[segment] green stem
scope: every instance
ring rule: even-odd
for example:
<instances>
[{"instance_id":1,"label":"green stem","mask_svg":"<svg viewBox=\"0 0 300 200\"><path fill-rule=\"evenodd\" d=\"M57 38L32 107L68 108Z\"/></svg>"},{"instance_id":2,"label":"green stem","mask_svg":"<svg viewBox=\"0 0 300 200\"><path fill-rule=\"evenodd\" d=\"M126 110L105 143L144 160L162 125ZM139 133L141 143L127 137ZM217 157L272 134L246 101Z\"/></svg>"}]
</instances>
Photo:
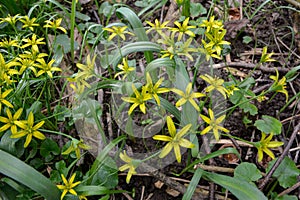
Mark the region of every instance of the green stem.
<instances>
[{"instance_id":1,"label":"green stem","mask_svg":"<svg viewBox=\"0 0 300 200\"><path fill-rule=\"evenodd\" d=\"M75 21L76 7L76 0L72 0L71 15L71 20L70 18L71 24L70 36L71 44L70 42L71 59L72 63L74 63L74 36Z\"/></svg>"}]
</instances>

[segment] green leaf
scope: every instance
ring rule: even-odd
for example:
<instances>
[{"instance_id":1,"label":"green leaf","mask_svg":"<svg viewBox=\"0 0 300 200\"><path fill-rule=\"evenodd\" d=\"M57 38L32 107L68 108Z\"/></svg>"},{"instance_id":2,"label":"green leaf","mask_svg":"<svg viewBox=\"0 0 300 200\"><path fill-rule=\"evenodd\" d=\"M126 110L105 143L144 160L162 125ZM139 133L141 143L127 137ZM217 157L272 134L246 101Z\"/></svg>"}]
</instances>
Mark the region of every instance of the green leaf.
<instances>
[{"instance_id":1,"label":"green leaf","mask_svg":"<svg viewBox=\"0 0 300 200\"><path fill-rule=\"evenodd\" d=\"M95 174L92 180L91 186L92 185L100 185L105 187L109 189L116 187L118 183L118 168L115 162L112 158L108 157L106 157L106 158L103 163L103 164Z\"/></svg>"},{"instance_id":2,"label":"green leaf","mask_svg":"<svg viewBox=\"0 0 300 200\"><path fill-rule=\"evenodd\" d=\"M187 190L182 199L183 200L189 200L191 199L194 192L199 182L204 171L200 168L196 168L198 169L195 171L191 181L189 185L188 186Z\"/></svg>"},{"instance_id":3,"label":"green leaf","mask_svg":"<svg viewBox=\"0 0 300 200\"><path fill-rule=\"evenodd\" d=\"M256 181L262 177L261 173L253 163L244 162L240 164L235 168L234 175L234 177L239 179L247 181L247 182Z\"/></svg>"},{"instance_id":4,"label":"green leaf","mask_svg":"<svg viewBox=\"0 0 300 200\"><path fill-rule=\"evenodd\" d=\"M286 156L275 171L273 175L272 176L278 179L279 184L284 188L288 188L297 183L297 177L299 176L300 172L296 165L290 158ZM276 161L278 159L274 159L274 160L270 162L266 170L267 174L268 173Z\"/></svg>"},{"instance_id":5,"label":"green leaf","mask_svg":"<svg viewBox=\"0 0 300 200\"><path fill-rule=\"evenodd\" d=\"M296 71L300 70L300 65L298 66L293 68L289 70L285 76L286 78L286 82L290 82L292 81L299 76L300 73Z\"/></svg>"},{"instance_id":6,"label":"green leaf","mask_svg":"<svg viewBox=\"0 0 300 200\"><path fill-rule=\"evenodd\" d=\"M124 17L125 19L129 21L134 32L138 39L138 41L149 41L149 40L144 27L141 21L137 15L130 9L125 7L120 7L122 8L117 9L116 14L120 16L120 15ZM153 56L152 52L146 51L144 53L148 64L150 62L153 60Z\"/></svg>"},{"instance_id":7,"label":"green leaf","mask_svg":"<svg viewBox=\"0 0 300 200\"><path fill-rule=\"evenodd\" d=\"M68 170L66 166L66 164L64 160L62 160L60 161L55 163L55 167L58 171L60 174L64 174L65 178L68 174Z\"/></svg>"},{"instance_id":8,"label":"green leaf","mask_svg":"<svg viewBox=\"0 0 300 200\"><path fill-rule=\"evenodd\" d=\"M19 182L35 191L47 199L60 199L60 192L56 186L55 184L54 184L47 178L33 168L22 161L11 155L1 150L0 151L0 155L1 159L0 166L0 173L1 173Z\"/></svg>"},{"instance_id":9,"label":"green leaf","mask_svg":"<svg viewBox=\"0 0 300 200\"><path fill-rule=\"evenodd\" d=\"M284 196L276 197L275 200L298 200L297 196L293 195L282 195Z\"/></svg>"},{"instance_id":10,"label":"green leaf","mask_svg":"<svg viewBox=\"0 0 300 200\"><path fill-rule=\"evenodd\" d=\"M47 162L51 161L54 157L55 156L60 154L60 149L57 144L57 143L52 140L53 139L46 138L42 143L40 149L41 147L40 152L40 154L44 157L46 162Z\"/></svg>"},{"instance_id":11,"label":"green leaf","mask_svg":"<svg viewBox=\"0 0 300 200\"><path fill-rule=\"evenodd\" d=\"M80 193L85 196L102 195L108 194L121 193L126 192L128 191L120 190L111 190L103 186L92 186L94 185L88 186L82 186L80 185L76 187L76 191L79 193Z\"/></svg>"},{"instance_id":12,"label":"green leaf","mask_svg":"<svg viewBox=\"0 0 300 200\"><path fill-rule=\"evenodd\" d=\"M254 125L261 131L267 134L274 133L272 134L277 135L281 133L281 131L282 125L280 121L275 118L272 117L267 115L263 115L261 120L256 120Z\"/></svg>"},{"instance_id":13,"label":"green leaf","mask_svg":"<svg viewBox=\"0 0 300 200\"><path fill-rule=\"evenodd\" d=\"M9 137L11 136L11 131L9 130L5 132L5 133L1 138L0 145L0 149L4 150L18 157L22 156L24 152L23 142L22 139L17 139Z\"/></svg>"},{"instance_id":14,"label":"green leaf","mask_svg":"<svg viewBox=\"0 0 300 200\"><path fill-rule=\"evenodd\" d=\"M252 38L248 36L244 36L243 39L243 43L246 44L250 43L252 40Z\"/></svg>"},{"instance_id":15,"label":"green leaf","mask_svg":"<svg viewBox=\"0 0 300 200\"><path fill-rule=\"evenodd\" d=\"M251 200L267 200L267 199L261 191L255 186L243 180L223 175L208 172L204 172L203 176L228 190L235 196L239 199L244 200L244 199Z\"/></svg>"},{"instance_id":16,"label":"green leaf","mask_svg":"<svg viewBox=\"0 0 300 200\"><path fill-rule=\"evenodd\" d=\"M207 12L206 8L204 7L203 6L201 3L191 3L190 6L190 11L191 17L197 17L201 15L206 14Z\"/></svg>"},{"instance_id":17,"label":"green leaf","mask_svg":"<svg viewBox=\"0 0 300 200\"><path fill-rule=\"evenodd\" d=\"M258 108L254 105L249 102L244 102L246 103L241 103L239 107L242 109L243 109L244 112L249 112L251 116L252 115L253 116L257 114L258 112Z\"/></svg>"},{"instance_id":18,"label":"green leaf","mask_svg":"<svg viewBox=\"0 0 300 200\"><path fill-rule=\"evenodd\" d=\"M69 37L65 34L61 34L56 36L56 39L53 45L53 49L55 50L59 48L60 45L63 49L63 51L65 54L71 51L71 44L70 40L71 41ZM79 47L78 43L75 40L74 45L74 49L78 49Z\"/></svg>"},{"instance_id":19,"label":"green leaf","mask_svg":"<svg viewBox=\"0 0 300 200\"><path fill-rule=\"evenodd\" d=\"M241 158L239 153L235 148L229 147L227 148L226 148L218 150L206 155L207 156L202 156L204 157L200 158L200 162L204 162L205 161L212 158L217 157L224 154L233 154L237 155L240 160ZM199 164L199 161L197 161L198 162Z\"/></svg>"},{"instance_id":20,"label":"green leaf","mask_svg":"<svg viewBox=\"0 0 300 200\"><path fill-rule=\"evenodd\" d=\"M112 5L111 6L107 0L106 2L102 3L99 9L99 13L101 13L106 17L108 17L112 15L115 9Z\"/></svg>"},{"instance_id":21,"label":"green leaf","mask_svg":"<svg viewBox=\"0 0 300 200\"><path fill-rule=\"evenodd\" d=\"M75 15L77 19L79 19L83 21L89 21L90 19L90 17L89 16L76 11Z\"/></svg>"},{"instance_id":22,"label":"green leaf","mask_svg":"<svg viewBox=\"0 0 300 200\"><path fill-rule=\"evenodd\" d=\"M90 184L94 175L95 175L101 166L109 152L110 151L120 142L125 139L126 139L126 136L124 135L122 135L112 141L107 145L105 147L98 155L91 168L87 173L89 177L87 179L88 184Z\"/></svg>"}]
</instances>

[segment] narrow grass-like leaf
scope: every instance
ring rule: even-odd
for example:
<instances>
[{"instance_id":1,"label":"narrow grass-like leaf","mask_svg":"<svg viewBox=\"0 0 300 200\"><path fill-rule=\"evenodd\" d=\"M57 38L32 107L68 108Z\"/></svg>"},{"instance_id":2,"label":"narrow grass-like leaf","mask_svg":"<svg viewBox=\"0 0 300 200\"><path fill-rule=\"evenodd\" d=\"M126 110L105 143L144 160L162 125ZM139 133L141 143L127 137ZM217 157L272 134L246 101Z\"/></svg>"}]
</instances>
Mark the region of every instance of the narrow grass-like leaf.
<instances>
[{"instance_id":1,"label":"narrow grass-like leaf","mask_svg":"<svg viewBox=\"0 0 300 200\"><path fill-rule=\"evenodd\" d=\"M72 0L71 12L71 16L70 23L71 21L70 33L71 45L70 43L71 59L72 63L74 63L74 51L75 43L74 39L75 29L75 24L76 8L76 0Z\"/></svg>"},{"instance_id":2,"label":"narrow grass-like leaf","mask_svg":"<svg viewBox=\"0 0 300 200\"><path fill-rule=\"evenodd\" d=\"M237 155L240 160L241 158L239 152L234 148L228 147L230 148L221 149L206 155L206 156L201 157L201 158L196 160L187 166L180 174L180 175L184 173L195 166L197 164L202 163L207 160L212 158L217 157L224 154L233 154Z\"/></svg>"},{"instance_id":3,"label":"narrow grass-like leaf","mask_svg":"<svg viewBox=\"0 0 300 200\"><path fill-rule=\"evenodd\" d=\"M156 69L163 67L175 67L175 62L169 58L159 58L154 60L148 64L145 71L148 72L150 72Z\"/></svg>"},{"instance_id":4,"label":"narrow grass-like leaf","mask_svg":"<svg viewBox=\"0 0 300 200\"><path fill-rule=\"evenodd\" d=\"M231 177L214 173L206 172L204 172L202 176L213 182L223 187L228 190L235 196L239 199L256 200L268 200L265 196L257 187L252 184L251 184L246 181Z\"/></svg>"},{"instance_id":5,"label":"narrow grass-like leaf","mask_svg":"<svg viewBox=\"0 0 300 200\"><path fill-rule=\"evenodd\" d=\"M139 41L149 41L148 37L145 31L145 29L141 21L137 15L130 9L125 7L122 7L116 10L117 15L121 15L127 20L128 20L131 25L132 28ZM148 63L152 61L153 60L153 56L152 52L146 51L145 52L145 57Z\"/></svg>"},{"instance_id":6,"label":"narrow grass-like leaf","mask_svg":"<svg viewBox=\"0 0 300 200\"><path fill-rule=\"evenodd\" d=\"M124 57L129 54L131 53L138 52L152 51L157 52L161 51L161 46L155 43L151 42L136 42L126 45L120 49L121 55L120 55L119 51L114 57L114 58L111 62L111 63L114 69L120 61L122 57Z\"/></svg>"},{"instance_id":7,"label":"narrow grass-like leaf","mask_svg":"<svg viewBox=\"0 0 300 200\"><path fill-rule=\"evenodd\" d=\"M179 110L172 104L168 101L166 99L160 98L161 104L167 111L173 115L174 115L174 116L179 122L181 119L181 114Z\"/></svg>"},{"instance_id":8,"label":"narrow grass-like leaf","mask_svg":"<svg viewBox=\"0 0 300 200\"><path fill-rule=\"evenodd\" d=\"M18 7L16 0L0 0L0 4L4 5L8 10L11 15L22 14L24 13L24 9L23 11L19 5Z\"/></svg>"},{"instance_id":9,"label":"narrow grass-like leaf","mask_svg":"<svg viewBox=\"0 0 300 200\"><path fill-rule=\"evenodd\" d=\"M200 168L196 168L198 169L195 171L191 181L187 189L187 190L182 199L185 200L189 200L191 199L196 188L199 182L204 171Z\"/></svg>"},{"instance_id":10,"label":"narrow grass-like leaf","mask_svg":"<svg viewBox=\"0 0 300 200\"><path fill-rule=\"evenodd\" d=\"M82 195L87 196L98 195L102 195L118 193L127 192L123 190L111 190L103 186L78 186L76 189L77 192L82 192Z\"/></svg>"},{"instance_id":11,"label":"narrow grass-like leaf","mask_svg":"<svg viewBox=\"0 0 300 200\"><path fill-rule=\"evenodd\" d=\"M0 173L1 173L25 185L38 193L47 199L60 199L60 192L56 185L52 183L49 179L44 176L39 172L33 168L17 158L2 150L0 150L0 155L1 159L0 164Z\"/></svg>"}]
</instances>

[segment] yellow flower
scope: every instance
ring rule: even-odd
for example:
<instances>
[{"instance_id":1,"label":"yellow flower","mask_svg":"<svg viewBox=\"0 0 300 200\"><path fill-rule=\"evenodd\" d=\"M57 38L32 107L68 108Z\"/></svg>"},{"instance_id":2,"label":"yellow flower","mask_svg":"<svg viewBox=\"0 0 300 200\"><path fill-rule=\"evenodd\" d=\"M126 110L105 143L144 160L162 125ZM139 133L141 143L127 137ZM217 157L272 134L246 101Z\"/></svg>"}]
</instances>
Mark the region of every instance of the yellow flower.
<instances>
[{"instance_id":1,"label":"yellow flower","mask_svg":"<svg viewBox=\"0 0 300 200\"><path fill-rule=\"evenodd\" d=\"M189 17L185 19L181 25L178 21L175 21L174 24L179 28L172 28L171 31L175 32L173 33L179 32L178 39L179 42L182 38L183 34L186 34L190 36L191 37L195 37L195 34L190 30L188 29L196 28L196 26L188 26L189 18Z\"/></svg>"},{"instance_id":2,"label":"yellow flower","mask_svg":"<svg viewBox=\"0 0 300 200\"><path fill-rule=\"evenodd\" d=\"M167 88L159 88L163 81L163 78L160 78L153 86L153 83L150 75L147 71L146 78L147 82L146 85L148 93L154 98L159 106L160 106L160 100L158 94L168 92L171 90Z\"/></svg>"},{"instance_id":3,"label":"yellow flower","mask_svg":"<svg viewBox=\"0 0 300 200\"><path fill-rule=\"evenodd\" d=\"M21 66L20 70L19 71L20 76L22 74L23 74L24 71L28 68L32 69L34 65L34 61L30 59L24 58L17 58L17 62L18 60ZM35 71L35 69L32 70Z\"/></svg>"},{"instance_id":4,"label":"yellow flower","mask_svg":"<svg viewBox=\"0 0 300 200\"><path fill-rule=\"evenodd\" d=\"M18 119L19 119L21 115L23 110L22 108L18 109L18 110L13 116L11 112L8 107L6 110L7 118L0 116L0 122L5 123L0 129L0 133L1 132L5 131L10 128L13 135L17 134L17 125Z\"/></svg>"},{"instance_id":5,"label":"yellow flower","mask_svg":"<svg viewBox=\"0 0 300 200\"><path fill-rule=\"evenodd\" d=\"M53 58L49 63L46 63L44 59L43 58L38 60L36 60L40 63L38 64L33 64L37 67L41 69L36 73L36 75L37 77L45 73L47 73L50 78L52 78L53 77L52 72L57 71L63 71L60 68L56 67L54 67L52 66L55 61Z\"/></svg>"},{"instance_id":6,"label":"yellow flower","mask_svg":"<svg viewBox=\"0 0 300 200\"><path fill-rule=\"evenodd\" d=\"M262 55L260 61L260 63L270 62L277 61L275 59L271 59L271 57L274 53L273 52L268 54L267 53L267 46L263 47L263 50Z\"/></svg>"},{"instance_id":7,"label":"yellow flower","mask_svg":"<svg viewBox=\"0 0 300 200\"><path fill-rule=\"evenodd\" d=\"M66 29L60 26L62 21L62 18L60 18L58 19L53 21L47 20L45 21L46 23L47 24L42 27L47 28L51 28L55 30L55 32L57 28L58 29L64 32L65 33L67 33Z\"/></svg>"},{"instance_id":8,"label":"yellow flower","mask_svg":"<svg viewBox=\"0 0 300 200\"><path fill-rule=\"evenodd\" d=\"M21 40L27 43L23 45L22 48L25 48L29 46L32 46L33 51L38 52L39 52L38 45L41 44L46 44L45 42L41 42L45 39L43 38L41 38L37 39L37 35L35 34L33 34L31 39L27 38Z\"/></svg>"},{"instance_id":9,"label":"yellow flower","mask_svg":"<svg viewBox=\"0 0 300 200\"><path fill-rule=\"evenodd\" d=\"M19 22L20 20L24 25L23 24L22 28L28 28L32 31L34 31L33 27L35 26L39 26L39 24L35 23L36 18L29 19L29 17L27 16L23 16L25 17L20 18Z\"/></svg>"},{"instance_id":10,"label":"yellow flower","mask_svg":"<svg viewBox=\"0 0 300 200\"><path fill-rule=\"evenodd\" d=\"M214 30L210 33L207 32L205 33L206 37L211 41L208 44L204 45L204 48L206 48L210 47L215 50L216 50L218 56L222 55L221 54L222 48L223 50L223 45L230 45L230 42L223 40L224 37L226 33L226 29L212 29Z\"/></svg>"},{"instance_id":11,"label":"yellow flower","mask_svg":"<svg viewBox=\"0 0 300 200\"><path fill-rule=\"evenodd\" d=\"M258 150L258 162L261 162L263 158L263 153L265 153L271 157L273 159L275 158L274 153L268 148L273 148L281 146L284 144L283 142L271 141L273 136L272 132L266 139L266 134L262 132L262 136L260 142L258 142L254 143L254 145Z\"/></svg>"},{"instance_id":12,"label":"yellow flower","mask_svg":"<svg viewBox=\"0 0 300 200\"><path fill-rule=\"evenodd\" d=\"M126 102L133 103L130 108L128 112L128 114L129 116L138 105L140 109L144 114L146 113L146 109L145 102L148 100L152 99L151 95L148 93L147 92L147 87L144 87L143 85L141 93L138 91L134 85L133 83L132 85L132 90L134 91L135 97L122 97L121 99Z\"/></svg>"},{"instance_id":13,"label":"yellow flower","mask_svg":"<svg viewBox=\"0 0 300 200\"><path fill-rule=\"evenodd\" d=\"M180 44L180 48L178 50L177 56L178 55L186 56L189 60L193 61L194 60L192 56L189 52L197 52L197 49L192 47L191 45L190 47L190 45L193 40L193 38L189 38L188 40L181 45Z\"/></svg>"},{"instance_id":14,"label":"yellow flower","mask_svg":"<svg viewBox=\"0 0 300 200\"><path fill-rule=\"evenodd\" d=\"M222 22L218 20L214 20L215 16L211 16L208 22L208 20L203 20L203 22L198 26L202 27L206 27L206 32L210 32L213 29L219 29L223 28L223 26Z\"/></svg>"},{"instance_id":15,"label":"yellow flower","mask_svg":"<svg viewBox=\"0 0 300 200\"><path fill-rule=\"evenodd\" d=\"M109 37L108 40L109 41L111 41L115 36L119 36L120 37L124 40L126 39L125 34L134 35L134 34L128 31L125 30L129 27L125 26L121 27L115 26L110 27L112 28L104 28L102 29L112 33Z\"/></svg>"},{"instance_id":16,"label":"yellow flower","mask_svg":"<svg viewBox=\"0 0 300 200\"><path fill-rule=\"evenodd\" d=\"M154 141L155 140L158 140L168 142L161 152L159 156L160 158L164 158L173 148L174 150L175 156L178 163L182 162L181 161L180 145L182 147L189 148L193 148L194 146L195 145L188 140L183 138L183 136L187 134L192 125L193 124L188 124L185 126L177 133L176 130L174 123L171 117L169 116L167 116L167 125L170 136L162 135L157 135L153 136Z\"/></svg>"},{"instance_id":17,"label":"yellow flower","mask_svg":"<svg viewBox=\"0 0 300 200\"><path fill-rule=\"evenodd\" d=\"M235 91L239 90L238 86L237 88L235 84L231 84L231 85L226 86L226 92L229 98L232 94L233 96L234 91Z\"/></svg>"},{"instance_id":18,"label":"yellow flower","mask_svg":"<svg viewBox=\"0 0 300 200\"><path fill-rule=\"evenodd\" d=\"M215 55L216 51L215 49L212 49L212 46L208 46L206 42L203 40L202 39L203 48L199 48L199 52L205 54L207 62L208 60L209 62L209 59L213 57L219 59L221 59L221 57L216 54Z\"/></svg>"},{"instance_id":19,"label":"yellow flower","mask_svg":"<svg viewBox=\"0 0 300 200\"><path fill-rule=\"evenodd\" d=\"M30 112L28 116L28 119L23 121L15 121L15 124L22 129L22 130L17 133L12 135L11 138L20 138L24 136L26 136L26 140L24 144L24 148L26 148L30 143L32 139L32 135L33 136L41 140L43 140L47 138L39 131L37 130L41 127L42 127L45 121L41 121L35 125L34 124L34 116L32 112Z\"/></svg>"},{"instance_id":20,"label":"yellow flower","mask_svg":"<svg viewBox=\"0 0 300 200\"><path fill-rule=\"evenodd\" d=\"M219 140L219 133L218 131L220 130L228 134L229 130L219 125L225 119L226 115L222 115L222 116L216 119L215 119L213 111L210 109L208 109L208 111L210 118L201 114L200 115L201 118L208 124L210 125L206 127L206 128L201 131L201 135L203 135L207 133L211 130L213 130L213 132L214 136L217 141Z\"/></svg>"},{"instance_id":21,"label":"yellow flower","mask_svg":"<svg viewBox=\"0 0 300 200\"><path fill-rule=\"evenodd\" d=\"M155 23L154 24L149 21L146 21L147 24L151 26L151 28L146 31L147 35L150 31L154 30L161 35L162 35L162 30L164 29L168 29L169 27L165 26L170 22L168 21L162 23L162 24L157 20L159 19L155 19Z\"/></svg>"},{"instance_id":22,"label":"yellow flower","mask_svg":"<svg viewBox=\"0 0 300 200\"><path fill-rule=\"evenodd\" d=\"M2 93L2 88L0 88L0 114L2 110L2 104L6 105L8 107L13 108L13 106L10 102L5 99L9 94L9 93L14 90L10 89L9 89Z\"/></svg>"},{"instance_id":23,"label":"yellow flower","mask_svg":"<svg viewBox=\"0 0 300 200\"><path fill-rule=\"evenodd\" d=\"M166 49L167 50L162 50L161 53L164 54L160 57L162 58L169 57L170 59L174 59L173 58L176 53L173 47L174 46L171 46Z\"/></svg>"},{"instance_id":24,"label":"yellow flower","mask_svg":"<svg viewBox=\"0 0 300 200\"><path fill-rule=\"evenodd\" d=\"M2 39L0 43L0 47L7 48L7 49L14 46L17 47L19 47L18 42L17 40L11 40L11 39L10 37L7 41L7 38L3 38L5 39Z\"/></svg>"},{"instance_id":25,"label":"yellow flower","mask_svg":"<svg viewBox=\"0 0 300 200\"><path fill-rule=\"evenodd\" d=\"M286 101L288 101L288 91L286 89L286 78L285 76L283 77L279 80L279 73L277 69L276 70L276 76L270 76L270 79L274 80L274 82L270 88L269 87L269 91L275 91L277 94L277 92L282 93L286 95Z\"/></svg>"},{"instance_id":26,"label":"yellow flower","mask_svg":"<svg viewBox=\"0 0 300 200\"><path fill-rule=\"evenodd\" d=\"M121 79L123 80L133 71L136 69L133 67L129 67L128 63L127 58L123 58L123 64L119 64L118 67L118 68L123 71L121 71L115 74L114 78L116 78L116 77L121 75L124 74L123 78Z\"/></svg>"},{"instance_id":27,"label":"yellow flower","mask_svg":"<svg viewBox=\"0 0 300 200\"><path fill-rule=\"evenodd\" d=\"M78 77L76 76L72 78L68 78L66 79L70 82L74 82L70 84L70 86L77 94L81 94L84 90L86 86L87 87L90 88L91 87L82 77Z\"/></svg>"},{"instance_id":28,"label":"yellow flower","mask_svg":"<svg viewBox=\"0 0 300 200\"><path fill-rule=\"evenodd\" d=\"M86 65L79 63L76 64L77 67L81 70L83 71L78 72L77 77L79 77L86 80L87 79L91 77L95 74L95 70L94 72L95 67L96 53L93 57L91 61L90 54L87 55Z\"/></svg>"},{"instance_id":29,"label":"yellow flower","mask_svg":"<svg viewBox=\"0 0 300 200\"><path fill-rule=\"evenodd\" d=\"M4 84L5 83L9 85L10 84L13 82L10 78L11 75L14 75L19 73L16 69L12 69L10 68L14 66L18 66L21 64L15 61L10 61L6 63L2 54L1 52L0 54L0 86Z\"/></svg>"},{"instance_id":30,"label":"yellow flower","mask_svg":"<svg viewBox=\"0 0 300 200\"><path fill-rule=\"evenodd\" d=\"M136 160L131 158L127 155L125 151L122 152L124 153L120 153L119 158L120 156L121 160L125 162L127 164L125 164L120 167L119 168L120 171L124 171L128 169L129 169L128 173L127 174L126 181L127 185L129 183L132 176L132 175L137 174L136 170L135 169L137 168L141 161L140 160Z\"/></svg>"},{"instance_id":31,"label":"yellow flower","mask_svg":"<svg viewBox=\"0 0 300 200\"><path fill-rule=\"evenodd\" d=\"M82 139L78 140L76 139L72 139L71 143L68 149L63 152L62 151L62 155L69 155L70 153L75 151L76 157L77 158L79 159L80 157L80 149L87 150L90 148L88 145L84 144Z\"/></svg>"},{"instance_id":32,"label":"yellow flower","mask_svg":"<svg viewBox=\"0 0 300 200\"><path fill-rule=\"evenodd\" d=\"M21 14L14 15L16 16L12 16L9 14L8 13L7 17L3 18L0 18L0 24L6 22L13 26L15 25L18 19L18 16Z\"/></svg>"},{"instance_id":33,"label":"yellow flower","mask_svg":"<svg viewBox=\"0 0 300 200\"><path fill-rule=\"evenodd\" d=\"M195 101L194 98L198 98L206 96L205 95L201 93L197 92L192 92L192 83L189 83L186 88L186 91L184 92L180 90L175 88L171 89L171 91L177 94L182 97L176 102L176 107L178 107L186 103L187 101L190 102L197 111L200 111L199 107Z\"/></svg>"},{"instance_id":34,"label":"yellow flower","mask_svg":"<svg viewBox=\"0 0 300 200\"><path fill-rule=\"evenodd\" d=\"M225 87L223 86L224 80L222 79L217 78L219 77L214 77L214 78L210 76L207 74L203 75L201 75L200 78L201 78L205 81L210 84L209 86L205 88L206 93L207 92L210 92L214 90L216 90L220 92L224 97L226 100L226 95L227 91Z\"/></svg>"},{"instance_id":35,"label":"yellow flower","mask_svg":"<svg viewBox=\"0 0 300 200\"><path fill-rule=\"evenodd\" d=\"M24 54L20 54L19 57L21 58L25 58L30 59L34 61L37 61L43 58L43 57L47 57L49 55L45 53L41 53L37 51L34 51L34 49L30 49L33 51L24 51Z\"/></svg>"},{"instance_id":36,"label":"yellow flower","mask_svg":"<svg viewBox=\"0 0 300 200\"><path fill-rule=\"evenodd\" d=\"M73 183L76 176L76 173L74 173L68 181L66 179L63 174L61 174L62 180L64 184L65 185L57 185L57 186L60 190L64 190L63 191L61 195L61 200L63 200L64 196L69 192L72 194L77 196L77 194L75 190L72 188L74 188L81 183L80 181Z\"/></svg>"}]
</instances>

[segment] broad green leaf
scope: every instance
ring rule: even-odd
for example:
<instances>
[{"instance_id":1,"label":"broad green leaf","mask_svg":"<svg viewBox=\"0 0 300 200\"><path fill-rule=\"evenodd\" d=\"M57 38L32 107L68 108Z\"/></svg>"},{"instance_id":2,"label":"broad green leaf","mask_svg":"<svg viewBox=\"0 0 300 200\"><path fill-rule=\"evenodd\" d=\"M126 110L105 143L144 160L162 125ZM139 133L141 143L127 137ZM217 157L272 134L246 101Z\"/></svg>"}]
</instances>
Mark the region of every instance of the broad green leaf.
<instances>
[{"instance_id":1,"label":"broad green leaf","mask_svg":"<svg viewBox=\"0 0 300 200\"><path fill-rule=\"evenodd\" d=\"M190 183L189 184L187 189L182 199L185 200L189 200L191 199L196 188L200 180L203 173L203 170L200 168L198 168L194 173L194 174Z\"/></svg>"},{"instance_id":2,"label":"broad green leaf","mask_svg":"<svg viewBox=\"0 0 300 200\"><path fill-rule=\"evenodd\" d=\"M244 112L249 112L251 116L252 115L253 116L257 114L258 112L258 108L254 105L249 102L248 103L248 99L245 103L241 103L239 107L242 109L243 109Z\"/></svg>"},{"instance_id":3,"label":"broad green leaf","mask_svg":"<svg viewBox=\"0 0 300 200\"><path fill-rule=\"evenodd\" d=\"M60 174L64 174L65 177L67 177L68 173L68 168L67 170L66 164L64 160L62 160L60 161L55 163L55 167L59 172Z\"/></svg>"},{"instance_id":4,"label":"broad green leaf","mask_svg":"<svg viewBox=\"0 0 300 200\"><path fill-rule=\"evenodd\" d=\"M280 186L282 186L283 188L287 188L297 183L297 178L300 174L300 170L297 167L295 163L290 158L286 156L275 171L273 175L272 176L278 179ZM270 162L267 168L266 172L268 173L276 161L278 159L274 159L274 160Z\"/></svg>"},{"instance_id":5,"label":"broad green leaf","mask_svg":"<svg viewBox=\"0 0 300 200\"><path fill-rule=\"evenodd\" d=\"M250 43L252 40L252 38L248 36L244 36L243 39L243 43L246 44Z\"/></svg>"},{"instance_id":6,"label":"broad green leaf","mask_svg":"<svg viewBox=\"0 0 300 200\"><path fill-rule=\"evenodd\" d=\"M70 52L71 50L71 44L70 40L71 41L69 37L65 34L59 34L61 35L57 35L56 38L54 45L53 43L53 48L54 50L58 49L59 45L60 46L63 48L63 52L66 53ZM75 40L74 44L74 48L77 49L78 49L79 46L77 42Z\"/></svg>"},{"instance_id":7,"label":"broad green leaf","mask_svg":"<svg viewBox=\"0 0 300 200\"><path fill-rule=\"evenodd\" d=\"M42 143L40 149L40 154L44 157L46 162L52 161L51 160L55 157L53 156L56 156L60 154L60 149L57 144L57 143L52 140L53 139L46 138Z\"/></svg>"},{"instance_id":8,"label":"broad green leaf","mask_svg":"<svg viewBox=\"0 0 300 200\"><path fill-rule=\"evenodd\" d=\"M201 15L206 14L207 12L206 8L204 7L203 6L201 3L191 3L190 6L190 11L191 17L197 17Z\"/></svg>"},{"instance_id":9,"label":"broad green leaf","mask_svg":"<svg viewBox=\"0 0 300 200\"><path fill-rule=\"evenodd\" d=\"M20 139L11 138L11 131L9 130L5 132L0 139L1 139L0 144L0 149L5 150L5 151L18 157L22 156L24 152L24 148L23 146L24 142Z\"/></svg>"},{"instance_id":10,"label":"broad green leaf","mask_svg":"<svg viewBox=\"0 0 300 200\"><path fill-rule=\"evenodd\" d=\"M223 187L228 190L235 196L239 199L244 200L267 200L267 199L261 191L255 186L243 180L223 175L207 172L206 172L202 175L211 181Z\"/></svg>"},{"instance_id":11,"label":"broad green leaf","mask_svg":"<svg viewBox=\"0 0 300 200\"><path fill-rule=\"evenodd\" d=\"M282 125L280 121L275 118L272 117L267 115L263 115L261 120L256 120L254 125L261 131L267 134L274 133L272 134L277 135L281 133L281 131Z\"/></svg>"},{"instance_id":12,"label":"broad green leaf","mask_svg":"<svg viewBox=\"0 0 300 200\"><path fill-rule=\"evenodd\" d=\"M96 173L93 178L92 181L91 185L100 185L105 187L109 189L114 188L117 186L118 182L118 168L115 162L112 158L108 157L106 157L106 158L103 163L103 164Z\"/></svg>"},{"instance_id":13,"label":"broad green leaf","mask_svg":"<svg viewBox=\"0 0 300 200\"><path fill-rule=\"evenodd\" d=\"M239 86L240 87L248 90L251 86L252 85L256 83L256 82L253 77L249 77L251 78L248 78L241 82Z\"/></svg>"},{"instance_id":14,"label":"broad green leaf","mask_svg":"<svg viewBox=\"0 0 300 200\"><path fill-rule=\"evenodd\" d=\"M234 175L234 177L240 179L247 181L247 182L256 181L262 177L261 173L253 163L244 162L240 164L235 168Z\"/></svg>"},{"instance_id":15,"label":"broad green leaf","mask_svg":"<svg viewBox=\"0 0 300 200\"><path fill-rule=\"evenodd\" d=\"M56 186L55 184L54 184L47 178L33 168L22 161L4 151L0 150L0 155L1 159L0 166L0 173L1 173L19 182L35 191L47 199L60 199L60 192Z\"/></svg>"},{"instance_id":16,"label":"broad green leaf","mask_svg":"<svg viewBox=\"0 0 300 200\"><path fill-rule=\"evenodd\" d=\"M115 9L108 1L106 1L102 3L99 9L99 13L101 13L105 16L107 17L111 16Z\"/></svg>"},{"instance_id":17,"label":"broad green leaf","mask_svg":"<svg viewBox=\"0 0 300 200\"><path fill-rule=\"evenodd\" d=\"M85 21L89 21L90 19L90 17L89 16L82 13L76 11L75 15L77 19L79 19Z\"/></svg>"},{"instance_id":18,"label":"broad green leaf","mask_svg":"<svg viewBox=\"0 0 300 200\"><path fill-rule=\"evenodd\" d=\"M101 166L103 162L107 156L110 151L120 142L125 139L126 139L126 136L124 135L122 135L112 141L107 145L106 145L104 149L100 152L99 153L90 170L89 170L87 174L89 177L87 179L88 184L90 184L94 175L95 175Z\"/></svg>"}]
</instances>

